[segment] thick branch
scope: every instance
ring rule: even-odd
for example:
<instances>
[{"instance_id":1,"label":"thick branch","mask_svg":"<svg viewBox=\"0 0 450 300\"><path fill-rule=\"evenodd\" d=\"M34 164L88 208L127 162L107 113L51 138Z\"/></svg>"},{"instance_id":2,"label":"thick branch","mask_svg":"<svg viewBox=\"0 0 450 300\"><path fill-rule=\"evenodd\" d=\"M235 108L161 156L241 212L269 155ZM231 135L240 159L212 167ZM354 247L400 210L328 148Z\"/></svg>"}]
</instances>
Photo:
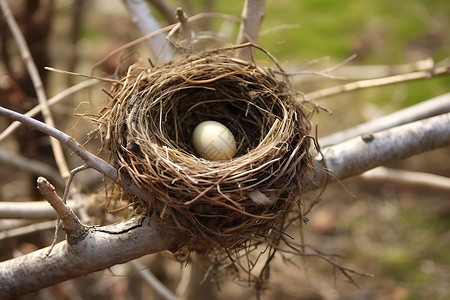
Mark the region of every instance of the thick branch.
<instances>
[{"instance_id":1,"label":"thick branch","mask_svg":"<svg viewBox=\"0 0 450 300\"><path fill-rule=\"evenodd\" d=\"M54 248L51 255L47 257L48 248L41 249L32 253L0 263L0 299L10 299L22 295L74 278L110 267L116 264L126 262L144 255L167 250L176 251L185 243L190 236L181 231L159 226L153 219L146 217L137 217L124 222L109 226L89 228L85 238L75 245L71 245L66 241L57 244Z\"/></svg>"},{"instance_id":2,"label":"thick branch","mask_svg":"<svg viewBox=\"0 0 450 300\"><path fill-rule=\"evenodd\" d=\"M320 160L316 160L317 171L313 180L314 184L305 188L308 190L323 186L328 182L328 173L323 171L325 159L328 171L334 178L341 180L358 175L372 168L389 163L393 161L403 159L416 154L450 145L450 113L441 115L407 124L373 134L368 134L358 137L337 145L327 147L322 150L324 159Z\"/></svg>"},{"instance_id":3,"label":"thick branch","mask_svg":"<svg viewBox=\"0 0 450 300\"><path fill-rule=\"evenodd\" d=\"M385 116L356 126L319 139L320 146L324 147L343 142L357 136L368 133L373 133L426 118L445 113L450 112L450 93L445 94L406 108Z\"/></svg>"}]
</instances>

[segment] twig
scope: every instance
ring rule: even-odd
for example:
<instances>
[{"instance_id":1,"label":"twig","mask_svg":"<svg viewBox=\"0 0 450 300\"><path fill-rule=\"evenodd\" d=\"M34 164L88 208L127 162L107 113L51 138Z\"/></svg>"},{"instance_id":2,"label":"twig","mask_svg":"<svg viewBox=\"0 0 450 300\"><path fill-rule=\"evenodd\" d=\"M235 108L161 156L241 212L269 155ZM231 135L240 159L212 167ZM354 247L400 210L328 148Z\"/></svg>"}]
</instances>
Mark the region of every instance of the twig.
<instances>
[{"instance_id":1,"label":"twig","mask_svg":"<svg viewBox=\"0 0 450 300\"><path fill-rule=\"evenodd\" d=\"M336 71L335 75L345 77L349 79L358 80L379 78L401 74L405 73L409 73L419 71L426 71L436 67L433 58L427 58L422 60L398 65L374 65L344 66L340 68Z\"/></svg>"},{"instance_id":2,"label":"twig","mask_svg":"<svg viewBox=\"0 0 450 300\"><path fill-rule=\"evenodd\" d=\"M51 106L58 103L63 100L70 95L79 91L83 89L94 85L100 82L99 80L95 79L91 79L86 81L82 82L64 90L48 100L48 105ZM17 121L15 121L7 127L0 135L0 142L1 142L23 124ZM38 114L41 110L42 105L38 105L23 115L32 117Z\"/></svg>"},{"instance_id":3,"label":"twig","mask_svg":"<svg viewBox=\"0 0 450 300\"><path fill-rule=\"evenodd\" d=\"M111 179L121 186L124 191L129 194L134 195L144 201L148 201L151 196L147 191L124 179L119 179L116 169L100 158L88 152L70 136L44 123L8 109L0 107L0 114L15 120L19 121L32 128L38 130L51 136L68 146L71 149L83 160L88 167L96 170L105 176Z\"/></svg>"},{"instance_id":4,"label":"twig","mask_svg":"<svg viewBox=\"0 0 450 300\"><path fill-rule=\"evenodd\" d=\"M123 0L128 10L133 22L137 25L141 33L144 35L160 30L160 26L151 11L146 2L142 0ZM172 50L169 44L165 40L165 36L161 34L157 35L152 39L147 40L147 44L153 56L153 61L155 65L159 65L167 62L171 59L172 55Z\"/></svg>"},{"instance_id":5,"label":"twig","mask_svg":"<svg viewBox=\"0 0 450 300\"><path fill-rule=\"evenodd\" d=\"M386 164L393 161L403 159L416 154L450 145L450 113L441 115L407 124L373 134L369 134L354 138L342 143L322 149L323 157L316 159L316 166L317 170L312 181L312 185L304 188L307 190L311 190L324 185L329 175L339 180L342 180L362 173L375 167ZM324 161L325 159L328 171L324 172Z\"/></svg>"},{"instance_id":6,"label":"twig","mask_svg":"<svg viewBox=\"0 0 450 300\"><path fill-rule=\"evenodd\" d=\"M193 32L189 22L186 14L183 10L182 8L178 7L176 11L177 17L178 20L180 24L179 33L178 35L181 46L186 49L190 52L192 51L192 44Z\"/></svg>"},{"instance_id":7,"label":"twig","mask_svg":"<svg viewBox=\"0 0 450 300\"><path fill-rule=\"evenodd\" d=\"M244 44L249 42L253 44L257 44L259 36L260 27L265 14L265 0L245 0L242 13L242 18L239 32L237 42L237 44ZM238 52L238 56L248 61L252 61L253 52L253 48L249 47L244 47L246 48L241 48Z\"/></svg>"},{"instance_id":8,"label":"twig","mask_svg":"<svg viewBox=\"0 0 450 300\"><path fill-rule=\"evenodd\" d=\"M153 273L148 270L138 259L130 261L130 264L137 270L139 274L155 291L158 294L163 298L167 300L178 300L178 298L160 281L153 275Z\"/></svg>"},{"instance_id":9,"label":"twig","mask_svg":"<svg viewBox=\"0 0 450 300\"><path fill-rule=\"evenodd\" d=\"M368 171L361 175L362 179L373 182L374 181L387 182L395 184L402 185L409 188L424 188L446 192L450 195L450 178L443 176L428 173L403 170L398 170L382 167L378 167Z\"/></svg>"},{"instance_id":10,"label":"twig","mask_svg":"<svg viewBox=\"0 0 450 300\"><path fill-rule=\"evenodd\" d=\"M304 95L304 98L308 100L315 100L330 96L365 88L381 86L403 82L413 81L414 80L427 79L441 75L445 75L450 73L450 66L443 66L427 71L422 71L380 78L374 79L365 80L353 82L346 84L311 92Z\"/></svg>"},{"instance_id":11,"label":"twig","mask_svg":"<svg viewBox=\"0 0 450 300\"><path fill-rule=\"evenodd\" d=\"M17 23L14 18L6 0L0 0L0 5L4 15L5 19L20 50L22 57L25 62L28 71L34 86L38 100L42 109L42 114L45 121L49 126L54 127L54 121L47 102L47 97L44 89L43 84L26 42ZM66 178L69 174L69 169L65 160L61 145L57 140L50 139L56 163L62 178Z\"/></svg>"},{"instance_id":12,"label":"twig","mask_svg":"<svg viewBox=\"0 0 450 300\"><path fill-rule=\"evenodd\" d=\"M10 154L0 150L0 162L5 166L10 166L20 170L23 170L27 172L31 172L36 175L41 175L45 176L49 178L56 183L58 187L64 187L64 182L59 175L57 177L58 171L53 168L47 164L28 158L21 156Z\"/></svg>"},{"instance_id":13,"label":"twig","mask_svg":"<svg viewBox=\"0 0 450 300\"><path fill-rule=\"evenodd\" d=\"M37 182L39 191L42 195L50 204L55 210L63 225L68 237L68 241L70 245L74 245L84 238L87 232L87 228L80 222L78 218L69 207L62 200L56 193L54 187L43 177L38 177Z\"/></svg>"},{"instance_id":14,"label":"twig","mask_svg":"<svg viewBox=\"0 0 450 300\"><path fill-rule=\"evenodd\" d=\"M324 147L343 142L359 135L376 132L422 119L445 113L450 112L450 93L445 94L395 112L386 116L364 123L352 128L347 129L319 139L319 144Z\"/></svg>"}]
</instances>

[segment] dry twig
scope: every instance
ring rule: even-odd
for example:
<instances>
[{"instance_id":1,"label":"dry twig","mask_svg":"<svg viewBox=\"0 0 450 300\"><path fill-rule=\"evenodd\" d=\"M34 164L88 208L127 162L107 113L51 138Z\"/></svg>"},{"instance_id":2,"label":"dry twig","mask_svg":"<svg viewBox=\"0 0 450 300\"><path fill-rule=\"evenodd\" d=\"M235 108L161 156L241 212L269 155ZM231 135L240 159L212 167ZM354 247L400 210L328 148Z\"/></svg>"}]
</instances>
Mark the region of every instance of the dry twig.
<instances>
[{"instance_id":1,"label":"dry twig","mask_svg":"<svg viewBox=\"0 0 450 300\"><path fill-rule=\"evenodd\" d=\"M335 95L353 91L365 88L381 86L410 81L423 79L427 79L441 75L445 75L450 73L450 66L445 66L441 67L438 67L434 69L426 71L421 71L398 75L374 79L365 80L353 82L346 84L324 89L308 93L304 95L304 98L308 100L316 100L327 97Z\"/></svg>"},{"instance_id":2,"label":"dry twig","mask_svg":"<svg viewBox=\"0 0 450 300\"><path fill-rule=\"evenodd\" d=\"M403 186L410 188L424 188L450 193L450 178L443 176L428 173L403 170L398 170L382 167L378 167L368 171L361 175L362 179L369 181L387 182Z\"/></svg>"}]
</instances>

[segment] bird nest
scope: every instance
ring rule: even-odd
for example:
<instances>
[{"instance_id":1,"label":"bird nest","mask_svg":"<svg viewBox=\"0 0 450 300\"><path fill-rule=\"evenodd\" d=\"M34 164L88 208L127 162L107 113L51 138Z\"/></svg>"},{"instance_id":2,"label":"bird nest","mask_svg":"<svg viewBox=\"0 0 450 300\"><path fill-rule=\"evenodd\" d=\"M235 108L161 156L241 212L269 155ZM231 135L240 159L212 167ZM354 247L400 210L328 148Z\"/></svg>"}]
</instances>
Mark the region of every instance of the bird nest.
<instances>
[{"instance_id":1,"label":"bird nest","mask_svg":"<svg viewBox=\"0 0 450 300\"><path fill-rule=\"evenodd\" d=\"M264 70L254 64L232 57L229 52L216 50L200 54L182 55L163 65L147 69L131 68L125 78L113 86L110 95L112 99L98 119L105 143L112 153L112 158L121 176L130 179L139 187L147 189L153 197L145 204L148 212L157 212L162 220L188 230L193 236L191 248L202 249L209 248L235 249L247 241L265 239L280 233L292 204L300 199L303 179L311 168L309 122L296 92L291 89L280 74L269 69ZM203 158L195 151L192 140L194 128L201 122L207 120L218 121L229 128L237 142L236 154L233 158L216 161Z\"/></svg>"}]
</instances>

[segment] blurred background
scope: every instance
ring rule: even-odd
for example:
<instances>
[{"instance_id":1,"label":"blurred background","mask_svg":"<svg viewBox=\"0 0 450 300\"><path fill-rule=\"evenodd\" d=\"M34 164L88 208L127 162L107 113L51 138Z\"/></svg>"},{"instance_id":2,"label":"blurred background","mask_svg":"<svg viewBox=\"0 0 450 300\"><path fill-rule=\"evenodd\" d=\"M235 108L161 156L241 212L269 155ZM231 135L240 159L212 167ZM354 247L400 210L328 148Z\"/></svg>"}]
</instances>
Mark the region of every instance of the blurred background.
<instances>
[{"instance_id":1,"label":"blurred background","mask_svg":"<svg viewBox=\"0 0 450 300\"><path fill-rule=\"evenodd\" d=\"M278 256L272 264L272 272L264 299L450 299L450 194L430 187L403 185L392 182L359 177L328 186L309 215L309 222L302 230L305 243L328 253L343 255L335 261L355 270L375 274L374 279L353 275L359 289L328 263L313 257ZM287 71L307 71L290 79L293 86L304 93L356 80L386 76L449 63L450 43L450 6L446 0L349 1L311 0L280 0L267 2L259 43L273 55ZM115 49L141 36L120 0L30 0L8 1L23 31L50 97L86 79L70 75L43 71L44 66L103 77L110 76L131 61L145 61L148 54L145 45L139 45L127 50L126 55L113 57L95 69L93 65ZM318 125L319 138L446 93L450 84L450 76L355 91L323 99L318 102L333 113L321 111L312 118L313 126ZM25 299L160 299L139 277L136 270L128 265L121 265L88 276L67 282L23 298ZM35 93L14 42L2 18L1 28L0 105L24 112L36 105ZM100 90L109 84L103 83L77 93L52 107L58 128L75 137L81 144L88 141L87 134L95 128L87 119L75 115L95 112L98 107L107 104L108 97ZM0 220L0 256L2 260L49 245L53 237L52 225L47 224L46 230L31 230L26 234L10 237L5 232L28 225L30 221ZM35 174L12 167L3 161L0 170L0 201L22 201L41 200L35 189ZM24 129L0 142L0 151L20 155L54 166L47 138ZM449 148L427 152L393 164L388 167L450 176ZM220 291L206 282L194 287L196 294L190 299L254 299L254 291L243 282L235 282L225 279L220 284ZM169 288L175 291L186 268L173 260L168 253L160 253L141 259ZM181 6L189 16L210 10L240 17L244 1L174 0L164 2L172 8ZM225 43L235 43L239 24L220 18L200 20L192 25L201 33L217 32ZM77 178L77 187L88 194L94 193L102 186L101 179L95 172L87 172ZM89 220L96 225L115 219L103 213L101 193ZM333 75L349 79L328 78L315 74L340 63L354 54L358 57L332 71ZM149 4L162 27L170 23L155 5ZM317 192L306 194L303 201L307 207L318 198ZM100 148L98 140L91 140L85 146L95 154ZM258 53L255 59L261 66L271 63L264 54ZM81 161L69 153L67 157L71 168L80 165ZM290 234L299 240L300 224L293 224ZM10 121L0 118L0 130L6 128Z\"/></svg>"}]
</instances>

